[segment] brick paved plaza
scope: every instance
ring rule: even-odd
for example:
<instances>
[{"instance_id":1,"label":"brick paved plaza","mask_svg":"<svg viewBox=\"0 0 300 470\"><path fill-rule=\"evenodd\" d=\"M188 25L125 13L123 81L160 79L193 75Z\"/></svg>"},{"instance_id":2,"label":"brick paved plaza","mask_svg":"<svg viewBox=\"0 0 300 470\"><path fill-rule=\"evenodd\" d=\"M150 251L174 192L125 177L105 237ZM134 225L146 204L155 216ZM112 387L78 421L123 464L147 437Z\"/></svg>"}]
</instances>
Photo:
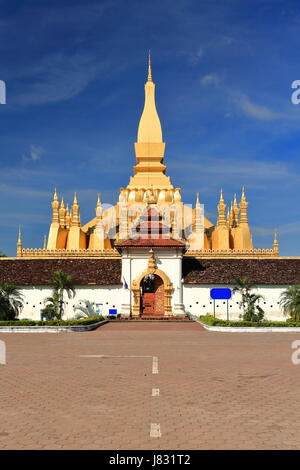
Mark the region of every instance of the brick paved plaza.
<instances>
[{"instance_id":1,"label":"brick paved plaza","mask_svg":"<svg viewBox=\"0 0 300 470\"><path fill-rule=\"evenodd\" d=\"M82 333L34 334L27 333L1 334L0 339L7 343L7 365L1 365L0 449L238 449L300 449L300 410L298 403L300 384L300 367L291 363L291 342L300 338L299 333L218 333L205 331L198 323L109 323L93 332ZM83 357L89 355L120 356L150 356L146 357Z\"/></svg>"}]
</instances>

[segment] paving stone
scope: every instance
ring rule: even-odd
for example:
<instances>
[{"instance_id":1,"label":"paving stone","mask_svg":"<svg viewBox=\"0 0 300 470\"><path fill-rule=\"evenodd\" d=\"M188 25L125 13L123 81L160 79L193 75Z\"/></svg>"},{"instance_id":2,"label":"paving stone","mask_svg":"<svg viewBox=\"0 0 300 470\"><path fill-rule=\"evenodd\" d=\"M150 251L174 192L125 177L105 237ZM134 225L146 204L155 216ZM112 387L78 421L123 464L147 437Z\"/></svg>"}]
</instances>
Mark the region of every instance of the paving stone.
<instances>
[{"instance_id":1,"label":"paving stone","mask_svg":"<svg viewBox=\"0 0 300 470\"><path fill-rule=\"evenodd\" d=\"M296 333L228 333L208 332L196 323L121 323L108 323L96 331L85 333L34 334L0 334L0 339L7 342L7 365L0 366L1 388L0 417L0 449L176 449L300 449L300 413L295 404L298 400L300 381L300 367L291 363L291 342L300 338ZM160 438L150 438L150 423L159 423L162 434ZM151 356L142 358L87 358L82 355L135 356ZM152 375L152 356L158 357L159 374ZM151 397L153 387L161 389L159 397Z\"/></svg>"}]
</instances>

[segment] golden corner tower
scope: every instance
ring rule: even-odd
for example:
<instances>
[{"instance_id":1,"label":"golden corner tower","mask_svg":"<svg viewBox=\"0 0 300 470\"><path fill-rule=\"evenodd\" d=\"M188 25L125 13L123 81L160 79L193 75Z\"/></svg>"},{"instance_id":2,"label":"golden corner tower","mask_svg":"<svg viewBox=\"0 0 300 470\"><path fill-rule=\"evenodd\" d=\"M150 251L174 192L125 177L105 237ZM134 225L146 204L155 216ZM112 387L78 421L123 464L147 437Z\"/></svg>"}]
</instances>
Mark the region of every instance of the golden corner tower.
<instances>
[{"instance_id":1,"label":"golden corner tower","mask_svg":"<svg viewBox=\"0 0 300 470\"><path fill-rule=\"evenodd\" d=\"M141 237L153 237L158 236L180 242L185 246L184 257L207 258L226 258L230 257L255 258L278 257L278 241L275 233L273 247L269 249L257 249L253 247L247 212L248 204L243 187L239 203L235 193L228 211L221 189L217 209L217 220L215 225L205 218L203 209L197 193L195 208L182 203L180 188L174 187L166 173L164 158L166 144L164 143L161 124L155 103L155 84L152 78L151 58L149 52L148 75L145 85L145 103L138 127L137 140L134 144L136 164L128 185L120 190L117 204L104 211L99 194L96 204L96 217L82 226L79 205L76 192L71 207L65 203L64 198L59 201L58 194L55 189L52 205L52 219L48 237L42 249L23 249L20 230L17 245L17 256L25 258L39 257L72 258L113 258L120 257L118 246L126 240ZM140 232L141 221L145 220L145 214L154 214L154 221L148 231ZM163 227L163 231L154 229L155 225Z\"/></svg>"}]
</instances>

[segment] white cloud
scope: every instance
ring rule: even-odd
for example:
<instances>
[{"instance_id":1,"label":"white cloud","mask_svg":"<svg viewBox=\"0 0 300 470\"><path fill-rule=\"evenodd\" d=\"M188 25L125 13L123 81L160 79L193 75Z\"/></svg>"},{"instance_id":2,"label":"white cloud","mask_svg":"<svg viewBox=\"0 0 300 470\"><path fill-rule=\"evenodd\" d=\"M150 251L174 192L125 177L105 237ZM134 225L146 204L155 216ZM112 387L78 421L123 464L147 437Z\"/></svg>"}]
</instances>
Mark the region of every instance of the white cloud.
<instances>
[{"instance_id":1,"label":"white cloud","mask_svg":"<svg viewBox=\"0 0 300 470\"><path fill-rule=\"evenodd\" d=\"M255 179L265 179L269 180L285 178L289 176L298 177L292 172L290 172L287 166L284 162L271 162L253 159L247 160L239 160L231 158L226 158L198 157L196 162L195 159L195 155L192 158L186 157L182 163L173 163L170 167L177 169L186 169L186 175L190 180L191 176L191 171L198 179L200 173L203 180L206 177L214 177L214 179L221 177L223 181L229 179L240 180L252 178Z\"/></svg>"},{"instance_id":2,"label":"white cloud","mask_svg":"<svg viewBox=\"0 0 300 470\"><path fill-rule=\"evenodd\" d=\"M217 74L213 73L212 73L204 75L201 79L201 84L204 85L213 85L217 86L220 82L221 81L220 77Z\"/></svg>"},{"instance_id":3,"label":"white cloud","mask_svg":"<svg viewBox=\"0 0 300 470\"><path fill-rule=\"evenodd\" d=\"M36 146L34 145L30 145L29 153L25 155L22 156L23 161L36 161L40 159L43 154L45 154L45 150L41 147Z\"/></svg>"},{"instance_id":4,"label":"white cloud","mask_svg":"<svg viewBox=\"0 0 300 470\"><path fill-rule=\"evenodd\" d=\"M50 198L52 194L48 191L46 191L35 189L21 187L18 185L1 183L0 186L0 193L7 197L36 198Z\"/></svg>"},{"instance_id":5,"label":"white cloud","mask_svg":"<svg viewBox=\"0 0 300 470\"><path fill-rule=\"evenodd\" d=\"M283 114L275 111L263 105L258 104L254 103L248 98L246 94L239 92L235 92L232 97L235 104L239 109L243 111L244 114L253 118L260 120L268 121L273 120L279 119L283 117Z\"/></svg>"},{"instance_id":6,"label":"white cloud","mask_svg":"<svg viewBox=\"0 0 300 470\"><path fill-rule=\"evenodd\" d=\"M277 227L274 229L270 228L266 228L257 226L253 226L252 229L253 233L259 235L264 236L268 236L272 234L274 234L274 230L276 229L276 230L279 235L294 234L299 234L300 232L300 221L294 221L296 222L291 222L286 224L280 225Z\"/></svg>"},{"instance_id":7,"label":"white cloud","mask_svg":"<svg viewBox=\"0 0 300 470\"><path fill-rule=\"evenodd\" d=\"M56 53L47 56L35 67L32 70L26 81L30 85L23 85L22 89L17 95L10 97L13 104L25 105L38 104L67 100L77 95L101 72L108 68L108 64L99 62L97 59L87 54L78 53L70 56L62 53Z\"/></svg>"}]
</instances>

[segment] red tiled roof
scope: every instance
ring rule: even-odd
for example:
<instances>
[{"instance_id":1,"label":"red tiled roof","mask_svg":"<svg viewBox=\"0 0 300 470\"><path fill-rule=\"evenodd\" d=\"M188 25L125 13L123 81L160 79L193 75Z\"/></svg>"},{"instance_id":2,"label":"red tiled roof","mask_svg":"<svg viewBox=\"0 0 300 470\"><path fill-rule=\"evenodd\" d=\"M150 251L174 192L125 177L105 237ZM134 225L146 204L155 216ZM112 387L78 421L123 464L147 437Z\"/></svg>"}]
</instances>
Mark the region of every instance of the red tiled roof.
<instances>
[{"instance_id":1,"label":"red tiled roof","mask_svg":"<svg viewBox=\"0 0 300 470\"><path fill-rule=\"evenodd\" d=\"M248 276L250 281L255 284L270 285L288 285L300 283L300 259L206 259L199 259L187 257L183 259L183 276L185 284L233 284L233 278L236 277Z\"/></svg>"},{"instance_id":2,"label":"red tiled roof","mask_svg":"<svg viewBox=\"0 0 300 470\"><path fill-rule=\"evenodd\" d=\"M20 286L41 285L49 285L56 270L62 270L73 276L75 285L117 285L121 284L121 259L21 259L10 259L0 258L0 283L8 283Z\"/></svg>"},{"instance_id":3,"label":"red tiled roof","mask_svg":"<svg viewBox=\"0 0 300 470\"><path fill-rule=\"evenodd\" d=\"M116 244L115 247L116 249L126 247L135 247L139 248L148 247L173 248L178 248L185 249L185 244L179 241L169 238L162 238L160 234L160 238L144 238L140 237L136 239L129 239L123 242Z\"/></svg>"}]
</instances>

